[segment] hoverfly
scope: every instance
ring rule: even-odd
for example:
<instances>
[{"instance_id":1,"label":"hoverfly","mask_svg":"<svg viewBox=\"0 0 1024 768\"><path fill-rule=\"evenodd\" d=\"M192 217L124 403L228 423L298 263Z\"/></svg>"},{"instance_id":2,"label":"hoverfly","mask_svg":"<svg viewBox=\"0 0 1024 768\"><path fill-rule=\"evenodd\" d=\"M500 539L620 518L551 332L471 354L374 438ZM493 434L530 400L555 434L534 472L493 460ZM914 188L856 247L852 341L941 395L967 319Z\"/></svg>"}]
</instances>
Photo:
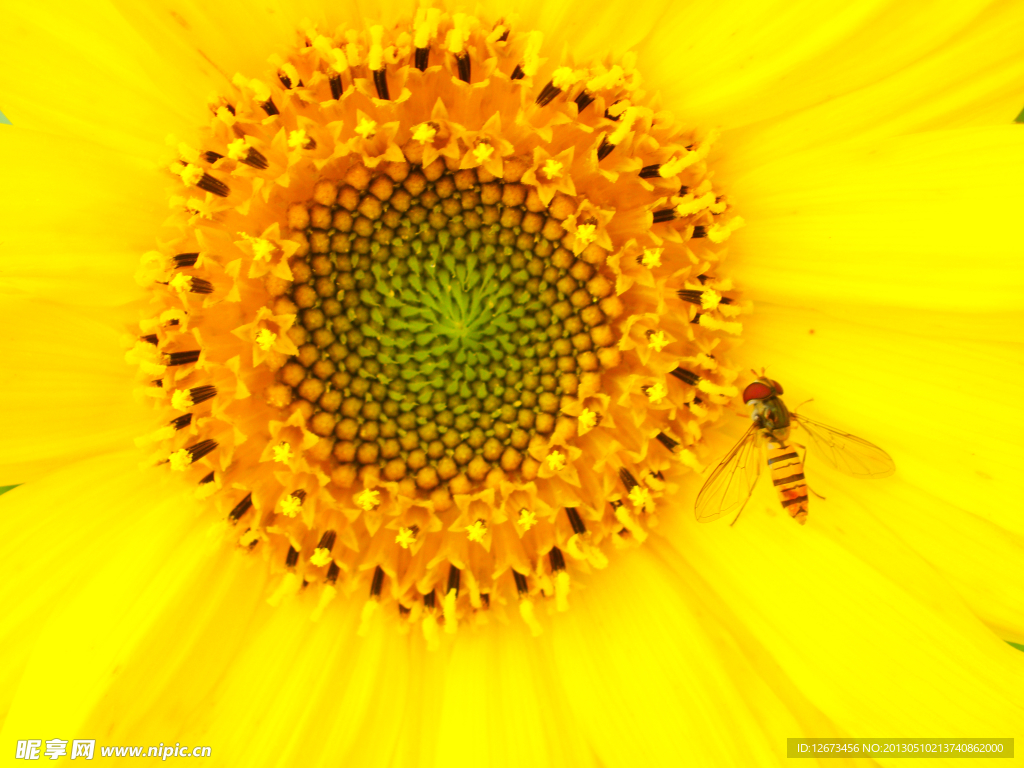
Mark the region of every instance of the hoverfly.
<instances>
[{"instance_id":1,"label":"hoverfly","mask_svg":"<svg viewBox=\"0 0 1024 768\"><path fill-rule=\"evenodd\" d=\"M790 427L794 422L811 437L822 459L840 471L857 478L880 478L890 476L895 470L894 462L886 452L865 440L790 412L779 396L784 393L781 385L765 376L761 376L745 388L742 400L752 408L752 423L744 435L715 469L697 496L694 513L700 522L709 522L727 514L739 516L753 492L763 462L761 447L767 445L767 464L783 508L799 523L805 523L808 513L808 489L804 474L804 460L794 447L800 445L790 441Z\"/></svg>"}]
</instances>

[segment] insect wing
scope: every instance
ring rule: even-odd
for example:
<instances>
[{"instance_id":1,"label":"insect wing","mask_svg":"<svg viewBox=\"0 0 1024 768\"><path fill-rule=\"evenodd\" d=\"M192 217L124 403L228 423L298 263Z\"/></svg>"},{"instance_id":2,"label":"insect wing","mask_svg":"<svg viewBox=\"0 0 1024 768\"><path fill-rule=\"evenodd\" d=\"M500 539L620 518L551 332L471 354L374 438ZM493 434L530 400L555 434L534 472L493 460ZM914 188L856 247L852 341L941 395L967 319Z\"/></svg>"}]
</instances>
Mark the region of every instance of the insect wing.
<instances>
[{"instance_id":1,"label":"insect wing","mask_svg":"<svg viewBox=\"0 0 1024 768\"><path fill-rule=\"evenodd\" d=\"M759 475L761 464L759 430L755 424L751 424L746 433L719 464L701 489L695 504L695 515L700 522L709 522L727 514L739 514L749 499Z\"/></svg>"},{"instance_id":2,"label":"insect wing","mask_svg":"<svg viewBox=\"0 0 1024 768\"><path fill-rule=\"evenodd\" d=\"M880 448L860 438L795 414L791 414L791 418L797 422L811 437L815 444L819 456L832 466L848 475L858 478L882 478L892 475L895 470L895 465L891 457Z\"/></svg>"}]
</instances>

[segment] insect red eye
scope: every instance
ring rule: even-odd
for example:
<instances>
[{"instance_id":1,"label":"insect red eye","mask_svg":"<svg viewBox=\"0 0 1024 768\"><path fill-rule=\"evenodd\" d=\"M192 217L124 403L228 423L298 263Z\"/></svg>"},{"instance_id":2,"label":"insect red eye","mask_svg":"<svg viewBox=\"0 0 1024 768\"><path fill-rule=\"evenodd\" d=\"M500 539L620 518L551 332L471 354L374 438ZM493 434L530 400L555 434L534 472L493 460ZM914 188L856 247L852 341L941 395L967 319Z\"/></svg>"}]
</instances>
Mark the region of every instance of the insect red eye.
<instances>
[{"instance_id":1,"label":"insect red eye","mask_svg":"<svg viewBox=\"0 0 1024 768\"><path fill-rule=\"evenodd\" d=\"M784 394L783 386L776 381L772 380L772 383L776 391L776 394Z\"/></svg>"},{"instance_id":2,"label":"insect red eye","mask_svg":"<svg viewBox=\"0 0 1024 768\"><path fill-rule=\"evenodd\" d=\"M756 381L746 387L743 393L743 398L744 402L749 402L753 400L760 400L768 398L772 396L773 392L772 388L760 381Z\"/></svg>"}]
</instances>

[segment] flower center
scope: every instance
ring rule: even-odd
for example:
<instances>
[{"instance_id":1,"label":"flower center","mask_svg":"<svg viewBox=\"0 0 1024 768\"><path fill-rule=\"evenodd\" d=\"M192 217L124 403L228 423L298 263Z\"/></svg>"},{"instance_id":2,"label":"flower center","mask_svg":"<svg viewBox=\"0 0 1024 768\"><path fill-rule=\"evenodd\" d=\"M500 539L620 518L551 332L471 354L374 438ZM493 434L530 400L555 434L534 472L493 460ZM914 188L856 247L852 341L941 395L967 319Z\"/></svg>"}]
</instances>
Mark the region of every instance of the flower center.
<instances>
[{"instance_id":1,"label":"flower center","mask_svg":"<svg viewBox=\"0 0 1024 768\"><path fill-rule=\"evenodd\" d=\"M419 622L431 644L442 621L447 631L510 606L537 632L536 599L565 610L573 568L604 567L612 549L641 542L657 520L658 503L696 469L702 429L735 394L734 375L715 356L740 328L729 281L715 276L723 240L741 223L708 180L706 158L713 136L687 130L647 106L630 59L583 68L541 66L541 36L422 8L409 29L349 31L331 38L309 28L288 56L272 56L273 78L264 81L236 75L235 91L217 103L200 148L182 143L172 169L181 182L159 250L145 255L138 277L154 298L128 359L139 365L144 392L156 402L161 424L139 443L153 446L153 461L190 476L224 521L227 535L247 550L264 550L278 578L271 603L310 584L320 584L316 617L341 590L368 593L363 624L382 603L394 605L401 620Z\"/></svg>"},{"instance_id":2,"label":"flower center","mask_svg":"<svg viewBox=\"0 0 1024 768\"><path fill-rule=\"evenodd\" d=\"M481 182L475 167L450 172L440 158L418 171L407 162L392 163L376 174L360 164L349 169L341 185L324 178L315 185L313 200L289 208L288 224L305 237L292 265L292 287L274 311L298 314L299 321L287 331L299 352L279 371L273 396L279 405L290 405L293 394L313 433L337 438L332 455L346 469L334 471L336 480L353 483L358 466L378 464L386 480L399 481L412 474L419 489L429 491L446 482L465 494L497 465L507 473L518 469L533 438L552 434L563 396L576 396L584 371L598 375L600 354L615 359L615 335L597 301L611 293L611 282L561 244L564 219L574 211L574 202L564 195L549 208L523 183Z\"/></svg>"}]
</instances>

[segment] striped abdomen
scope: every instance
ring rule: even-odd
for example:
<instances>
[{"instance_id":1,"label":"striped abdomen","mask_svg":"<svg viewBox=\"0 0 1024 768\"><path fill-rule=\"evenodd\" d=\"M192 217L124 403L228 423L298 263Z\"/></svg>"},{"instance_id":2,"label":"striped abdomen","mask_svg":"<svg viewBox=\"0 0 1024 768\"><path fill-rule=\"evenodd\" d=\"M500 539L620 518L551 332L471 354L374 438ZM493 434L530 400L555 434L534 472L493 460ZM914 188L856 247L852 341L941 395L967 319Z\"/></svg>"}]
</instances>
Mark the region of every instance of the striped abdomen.
<instances>
[{"instance_id":1,"label":"striped abdomen","mask_svg":"<svg viewBox=\"0 0 1024 768\"><path fill-rule=\"evenodd\" d=\"M783 508L799 523L805 523L808 512L808 491L804 475L803 464L795 448L785 442L779 443L769 440L767 453L770 474Z\"/></svg>"}]
</instances>

